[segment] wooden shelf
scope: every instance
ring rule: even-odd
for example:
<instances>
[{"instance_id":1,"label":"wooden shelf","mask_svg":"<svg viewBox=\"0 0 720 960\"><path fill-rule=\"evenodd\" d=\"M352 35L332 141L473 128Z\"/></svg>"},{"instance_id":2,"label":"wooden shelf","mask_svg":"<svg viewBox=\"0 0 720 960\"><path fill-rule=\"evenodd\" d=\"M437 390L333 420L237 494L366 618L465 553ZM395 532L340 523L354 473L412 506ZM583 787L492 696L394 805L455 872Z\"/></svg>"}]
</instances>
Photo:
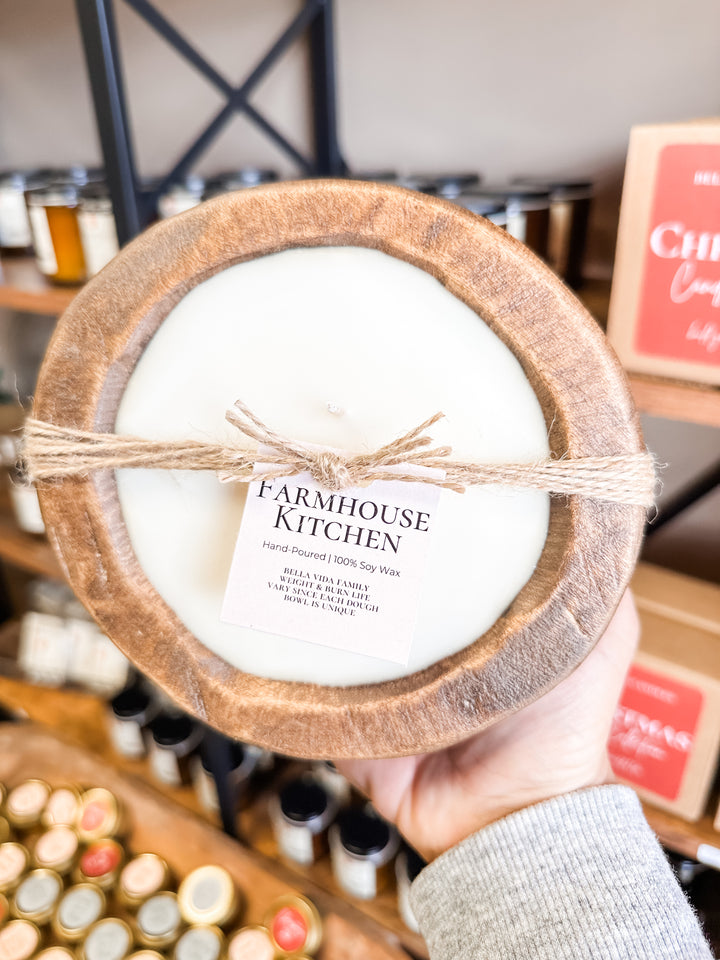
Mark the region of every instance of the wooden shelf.
<instances>
[{"instance_id":1,"label":"wooden shelf","mask_svg":"<svg viewBox=\"0 0 720 960\"><path fill-rule=\"evenodd\" d=\"M720 389L705 385L693 384L662 378L631 374L630 383L635 402L640 411L653 416L720 428Z\"/></svg>"},{"instance_id":2,"label":"wooden shelf","mask_svg":"<svg viewBox=\"0 0 720 960\"><path fill-rule=\"evenodd\" d=\"M64 579L60 566L48 542L42 537L29 534L24 532L19 529L12 518L0 516L0 558L6 562L32 573L56 579Z\"/></svg>"},{"instance_id":3,"label":"wooden shelf","mask_svg":"<svg viewBox=\"0 0 720 960\"><path fill-rule=\"evenodd\" d=\"M713 828L713 815L711 811L695 823L689 823L681 818L647 804L643 804L644 811L650 825L664 846L684 856L700 861L720 870L720 833ZM718 801L717 795L713 802L716 809Z\"/></svg>"},{"instance_id":4,"label":"wooden shelf","mask_svg":"<svg viewBox=\"0 0 720 960\"><path fill-rule=\"evenodd\" d=\"M4 258L0 264L0 306L20 311L42 314L58 315L63 312L77 294L79 287L66 287L56 286L48 282L38 269L33 258Z\"/></svg>"},{"instance_id":5,"label":"wooden shelf","mask_svg":"<svg viewBox=\"0 0 720 960\"><path fill-rule=\"evenodd\" d=\"M659 377L629 373L630 384L636 406L641 412L653 416L720 428L720 388ZM590 281L579 291L578 297L604 330L606 326L610 296L610 283L606 281Z\"/></svg>"}]
</instances>

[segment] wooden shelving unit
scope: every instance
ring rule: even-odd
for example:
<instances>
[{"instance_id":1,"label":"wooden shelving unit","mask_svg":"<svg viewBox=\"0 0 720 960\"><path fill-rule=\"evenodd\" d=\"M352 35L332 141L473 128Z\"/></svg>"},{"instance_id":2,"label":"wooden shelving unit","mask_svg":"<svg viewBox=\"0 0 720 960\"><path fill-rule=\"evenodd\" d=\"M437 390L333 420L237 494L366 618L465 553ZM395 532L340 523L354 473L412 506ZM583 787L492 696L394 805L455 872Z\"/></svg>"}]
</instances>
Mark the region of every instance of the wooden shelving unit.
<instances>
[{"instance_id":1,"label":"wooden shelving unit","mask_svg":"<svg viewBox=\"0 0 720 960\"><path fill-rule=\"evenodd\" d=\"M109 767L151 783L154 789L187 810L216 826L218 822L202 809L191 787L170 787L153 780L147 760L131 760L120 756L113 750L108 733L105 704L99 697L82 691L36 686L24 680L0 676L0 705L21 715L36 724L61 734L64 738L74 741ZM427 958L427 948L422 937L406 928L397 911L395 889L391 888L381 893L372 901L352 901L352 909L389 933L391 937L417 957ZM245 835L251 839L250 847L265 858L265 863L277 864L277 850L267 814L266 798L261 796L253 806L241 816L240 825ZM336 900L347 899L334 880L329 860L326 855L314 866L307 868L278 863L278 869L300 889L311 883Z\"/></svg>"}]
</instances>

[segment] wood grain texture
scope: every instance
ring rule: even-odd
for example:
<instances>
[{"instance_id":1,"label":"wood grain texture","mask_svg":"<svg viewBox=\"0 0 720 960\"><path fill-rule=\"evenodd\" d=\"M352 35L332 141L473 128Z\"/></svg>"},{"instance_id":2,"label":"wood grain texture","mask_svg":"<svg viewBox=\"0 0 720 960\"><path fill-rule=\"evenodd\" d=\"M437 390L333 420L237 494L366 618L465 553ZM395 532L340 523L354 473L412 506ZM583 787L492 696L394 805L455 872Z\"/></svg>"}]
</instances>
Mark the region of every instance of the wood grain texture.
<instances>
[{"instance_id":1,"label":"wood grain texture","mask_svg":"<svg viewBox=\"0 0 720 960\"><path fill-rule=\"evenodd\" d=\"M118 772L102 761L51 732L35 727L0 723L0 780L10 787L29 777L39 777L54 785L73 783L90 786L102 786L112 791L123 803L130 823L127 845L135 852L156 852L166 860L178 879L197 867L209 863L219 864L229 871L243 894L246 906L242 922L261 923L271 903L278 897L299 892L309 897L318 907L326 922L324 941L317 960L346 960L348 941L358 950L352 955L370 960L407 960L407 955L400 947L398 938L346 903L259 854L242 846L135 778Z\"/></svg>"},{"instance_id":2,"label":"wood grain texture","mask_svg":"<svg viewBox=\"0 0 720 960\"><path fill-rule=\"evenodd\" d=\"M553 454L575 457L630 454L643 448L626 378L596 323L557 277L526 248L486 221L449 202L389 186L339 181L302 181L225 195L145 232L79 293L56 329L38 380L35 417L84 430L112 431L121 394L141 353L172 307L195 285L233 264L293 247L347 245L374 248L424 269L473 309L517 356L543 407ZM490 630L467 648L409 677L377 684L340 688L268 680L242 673L201 645L154 590L135 558L121 515L114 473L97 470L92 477L45 485L39 493L49 537L78 596L121 649L185 709L228 734L295 756L334 758L403 755L437 749L460 740L537 698L570 673L589 652L614 611L634 566L642 535L643 509L573 497L553 499L548 540L533 577Z\"/></svg>"}]
</instances>

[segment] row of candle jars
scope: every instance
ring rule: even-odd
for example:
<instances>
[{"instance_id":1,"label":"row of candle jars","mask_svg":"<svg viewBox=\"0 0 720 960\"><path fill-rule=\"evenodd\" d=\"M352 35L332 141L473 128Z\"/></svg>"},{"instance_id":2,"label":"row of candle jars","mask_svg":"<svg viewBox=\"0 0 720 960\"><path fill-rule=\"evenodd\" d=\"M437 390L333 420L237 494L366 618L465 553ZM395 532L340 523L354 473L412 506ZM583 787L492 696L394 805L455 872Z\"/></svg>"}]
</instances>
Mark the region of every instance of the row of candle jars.
<instances>
[{"instance_id":1,"label":"row of candle jars","mask_svg":"<svg viewBox=\"0 0 720 960\"><path fill-rule=\"evenodd\" d=\"M330 762L314 761L300 777L273 776L287 762L268 751L212 733L212 744L201 726L187 716L163 710L157 695L142 679L121 692L109 704L110 734L117 751L128 758L148 757L154 777L169 786L193 785L200 805L211 815L219 814L220 804L211 761L212 747L226 749L227 794L234 816L264 796L269 796L269 813L280 857L302 867L310 866L329 851L335 880L344 892L359 899L371 899L390 885L394 867L397 884L398 910L409 929L418 930L409 902L409 887L425 863L411 848L401 848L398 833L355 794L349 782Z\"/></svg>"},{"instance_id":2,"label":"row of candle jars","mask_svg":"<svg viewBox=\"0 0 720 960\"><path fill-rule=\"evenodd\" d=\"M0 254L27 253L33 247L40 272L56 283L78 284L97 273L119 250L111 200L101 172L75 167L62 170L0 172ZM355 175L351 178L391 183L449 199L503 227L548 262L553 269L573 287L581 286L592 186L588 180L541 180L530 177L517 178L509 185L485 188L478 173L455 173L401 176L390 170ZM224 171L206 179L193 173L161 189L150 218L166 219L220 194L278 180L277 171L244 167L236 171ZM141 192L144 204L152 203L158 189L157 181L149 181Z\"/></svg>"},{"instance_id":3,"label":"row of candle jars","mask_svg":"<svg viewBox=\"0 0 720 960\"><path fill-rule=\"evenodd\" d=\"M42 780L30 779L10 790L0 789L0 956L5 960L28 960L39 955L46 960L161 960L163 954L178 960L272 960L291 957L295 960L314 955L322 940L322 922L316 907L307 899L293 893L270 903L262 924L237 927L245 901L228 870L213 864L198 866L175 885L169 865L155 853L132 854L122 841L129 824L117 798L103 787L84 790L66 786L53 789Z\"/></svg>"}]
</instances>

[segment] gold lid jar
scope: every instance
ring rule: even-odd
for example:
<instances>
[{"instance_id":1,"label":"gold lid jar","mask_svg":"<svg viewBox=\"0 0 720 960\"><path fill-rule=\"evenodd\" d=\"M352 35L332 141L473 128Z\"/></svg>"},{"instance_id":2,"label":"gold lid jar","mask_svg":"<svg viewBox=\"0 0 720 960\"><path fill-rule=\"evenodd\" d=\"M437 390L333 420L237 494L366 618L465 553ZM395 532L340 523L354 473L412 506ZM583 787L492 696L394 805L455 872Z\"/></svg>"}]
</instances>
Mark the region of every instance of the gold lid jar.
<instances>
[{"instance_id":1,"label":"gold lid jar","mask_svg":"<svg viewBox=\"0 0 720 960\"><path fill-rule=\"evenodd\" d=\"M49 785L40 779L28 779L10 791L7 798L5 808L5 814L12 827L21 830L28 830L40 823L41 816L51 792Z\"/></svg>"},{"instance_id":2,"label":"gold lid jar","mask_svg":"<svg viewBox=\"0 0 720 960\"><path fill-rule=\"evenodd\" d=\"M44 949L35 955L34 960L77 960L75 953L69 947L63 946L52 946Z\"/></svg>"},{"instance_id":3,"label":"gold lid jar","mask_svg":"<svg viewBox=\"0 0 720 960\"><path fill-rule=\"evenodd\" d=\"M35 954L42 941L42 937L39 928L34 924L25 920L13 920L5 925L0 931L0 960L27 960Z\"/></svg>"},{"instance_id":4,"label":"gold lid jar","mask_svg":"<svg viewBox=\"0 0 720 960\"><path fill-rule=\"evenodd\" d=\"M114 917L107 917L96 922L89 931L79 951L79 960L123 960L132 950L134 939L131 929L125 921Z\"/></svg>"},{"instance_id":5,"label":"gold lid jar","mask_svg":"<svg viewBox=\"0 0 720 960\"><path fill-rule=\"evenodd\" d=\"M166 862L155 853L142 853L128 861L120 873L117 892L118 899L125 906L131 909L137 908L145 901L168 886L170 879L170 871Z\"/></svg>"},{"instance_id":6,"label":"gold lid jar","mask_svg":"<svg viewBox=\"0 0 720 960\"><path fill-rule=\"evenodd\" d=\"M299 895L289 895L280 898L273 903L266 914L264 923L268 930L277 954L284 956L306 953L313 954L319 948L322 938L322 922L316 907L307 899Z\"/></svg>"},{"instance_id":7,"label":"gold lid jar","mask_svg":"<svg viewBox=\"0 0 720 960\"><path fill-rule=\"evenodd\" d=\"M85 843L89 843L95 840L116 837L122 830L122 812L117 799L108 789L97 787L85 791L82 795L75 823L76 830L81 841Z\"/></svg>"},{"instance_id":8,"label":"gold lid jar","mask_svg":"<svg viewBox=\"0 0 720 960\"><path fill-rule=\"evenodd\" d=\"M146 900L139 908L135 922L136 939L140 945L160 950L173 945L179 937L183 924L176 894L168 891L163 891Z\"/></svg>"},{"instance_id":9,"label":"gold lid jar","mask_svg":"<svg viewBox=\"0 0 720 960\"><path fill-rule=\"evenodd\" d=\"M274 960L276 953L274 942L267 928L260 925L250 925L239 930L232 935L228 942L227 951L227 960Z\"/></svg>"},{"instance_id":10,"label":"gold lid jar","mask_svg":"<svg viewBox=\"0 0 720 960\"><path fill-rule=\"evenodd\" d=\"M9 894L16 888L29 867L30 857L26 848L18 842L9 841L0 845L0 893Z\"/></svg>"},{"instance_id":11,"label":"gold lid jar","mask_svg":"<svg viewBox=\"0 0 720 960\"><path fill-rule=\"evenodd\" d=\"M33 861L36 867L53 870L62 876L66 876L72 869L76 861L79 850L79 842L76 834L70 827L60 823L39 836L33 850Z\"/></svg>"},{"instance_id":12,"label":"gold lid jar","mask_svg":"<svg viewBox=\"0 0 720 960\"><path fill-rule=\"evenodd\" d=\"M47 869L36 869L27 874L16 889L13 899L11 908L14 916L19 919L27 920L41 926L50 921L63 890L63 884L59 875L54 871Z\"/></svg>"},{"instance_id":13,"label":"gold lid jar","mask_svg":"<svg viewBox=\"0 0 720 960\"><path fill-rule=\"evenodd\" d=\"M52 790L41 816L41 824L47 828L58 825L73 826L76 821L80 805L80 792L75 787L63 786Z\"/></svg>"},{"instance_id":14,"label":"gold lid jar","mask_svg":"<svg viewBox=\"0 0 720 960\"><path fill-rule=\"evenodd\" d=\"M221 960L225 943L224 935L218 926L201 924L191 926L182 933L175 946L173 960Z\"/></svg>"},{"instance_id":15,"label":"gold lid jar","mask_svg":"<svg viewBox=\"0 0 720 960\"><path fill-rule=\"evenodd\" d=\"M120 872L124 859L124 849L117 841L110 839L102 839L93 842L84 850L78 862L74 877L77 882L91 882L96 884L106 891L114 886Z\"/></svg>"},{"instance_id":16,"label":"gold lid jar","mask_svg":"<svg viewBox=\"0 0 720 960\"><path fill-rule=\"evenodd\" d=\"M106 906L106 898L101 888L94 884L84 883L73 886L66 890L59 903L52 921L53 931L60 940L69 943L75 943L83 940L95 922L102 917Z\"/></svg>"},{"instance_id":17,"label":"gold lid jar","mask_svg":"<svg viewBox=\"0 0 720 960\"><path fill-rule=\"evenodd\" d=\"M184 920L190 924L208 924L223 927L232 921L238 910L238 896L234 882L228 871L218 865L206 865L195 869L184 878L178 890L178 904Z\"/></svg>"},{"instance_id":18,"label":"gold lid jar","mask_svg":"<svg viewBox=\"0 0 720 960\"><path fill-rule=\"evenodd\" d=\"M165 960L162 954L157 951L150 949L142 949L135 952L128 957L128 960Z\"/></svg>"}]
</instances>

